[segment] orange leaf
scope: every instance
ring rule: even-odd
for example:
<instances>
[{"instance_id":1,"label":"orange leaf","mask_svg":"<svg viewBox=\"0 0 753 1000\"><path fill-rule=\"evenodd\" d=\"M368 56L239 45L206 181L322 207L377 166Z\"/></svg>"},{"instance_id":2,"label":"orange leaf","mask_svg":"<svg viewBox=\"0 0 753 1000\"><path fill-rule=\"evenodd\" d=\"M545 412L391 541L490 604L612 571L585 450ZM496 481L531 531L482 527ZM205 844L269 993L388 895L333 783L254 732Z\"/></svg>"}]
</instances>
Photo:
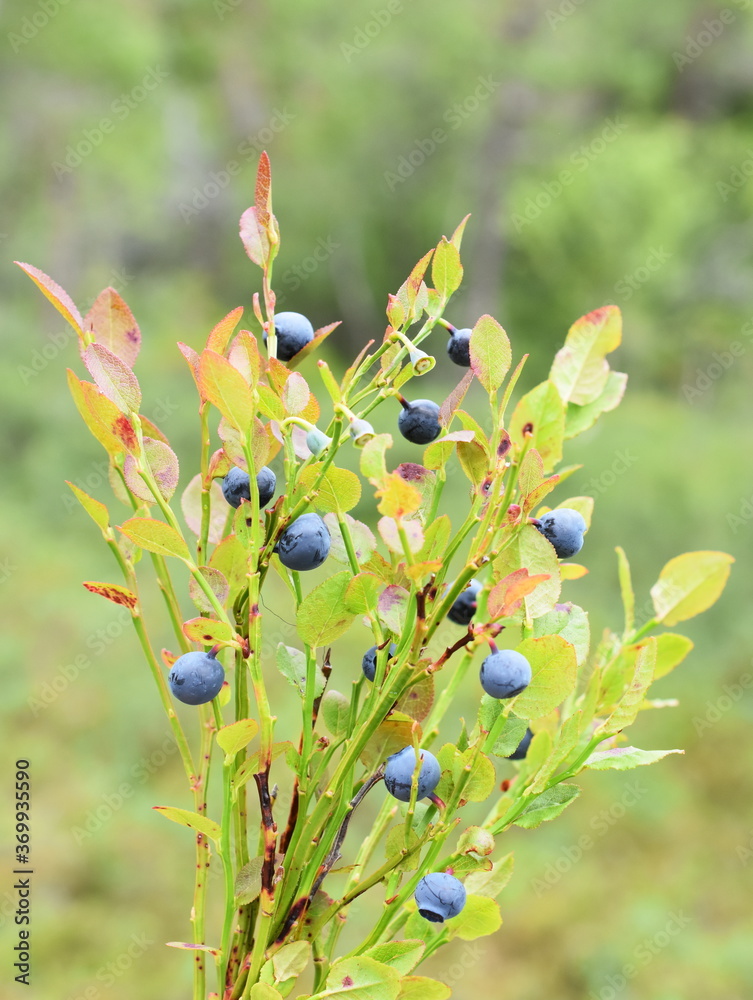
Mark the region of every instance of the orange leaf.
<instances>
[{"instance_id":1,"label":"orange leaf","mask_svg":"<svg viewBox=\"0 0 753 1000\"><path fill-rule=\"evenodd\" d=\"M550 578L549 574L539 574L531 576L525 567L512 572L492 588L489 594L487 605L490 620L511 616L526 596L534 591L539 584Z\"/></svg>"}]
</instances>

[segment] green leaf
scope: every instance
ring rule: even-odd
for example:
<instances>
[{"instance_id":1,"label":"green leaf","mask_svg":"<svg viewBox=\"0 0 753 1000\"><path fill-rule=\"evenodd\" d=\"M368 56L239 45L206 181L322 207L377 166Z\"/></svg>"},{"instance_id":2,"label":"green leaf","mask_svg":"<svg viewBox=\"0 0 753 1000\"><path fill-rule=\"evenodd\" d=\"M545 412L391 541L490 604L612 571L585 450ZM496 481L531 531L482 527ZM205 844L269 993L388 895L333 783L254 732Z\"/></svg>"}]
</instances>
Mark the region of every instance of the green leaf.
<instances>
[{"instance_id":1,"label":"green leaf","mask_svg":"<svg viewBox=\"0 0 753 1000\"><path fill-rule=\"evenodd\" d=\"M460 835L456 847L456 852L461 854L474 853L482 856L486 856L492 853L495 846L494 836L487 830L478 826L470 826Z\"/></svg>"},{"instance_id":2,"label":"green leaf","mask_svg":"<svg viewBox=\"0 0 753 1000\"><path fill-rule=\"evenodd\" d=\"M546 381L537 386L519 400L511 417L509 429L510 436L519 448L523 446L525 439L524 429L531 433L531 444L539 453L542 459L545 473L551 471L561 459L564 434L565 408L554 382Z\"/></svg>"},{"instance_id":3,"label":"green leaf","mask_svg":"<svg viewBox=\"0 0 753 1000\"><path fill-rule=\"evenodd\" d=\"M404 976L408 976L421 961L425 948L425 944L422 940L412 939L401 941L393 941L375 945L368 949L364 954L377 961L390 966ZM396 829L403 830L402 826Z\"/></svg>"},{"instance_id":4,"label":"green leaf","mask_svg":"<svg viewBox=\"0 0 753 1000\"><path fill-rule=\"evenodd\" d=\"M728 578L733 557L723 552L711 551L697 551L683 554L669 561L662 570L658 580L651 590L657 620L667 626L671 626L700 614L714 604L721 594Z\"/></svg>"},{"instance_id":5,"label":"green leaf","mask_svg":"<svg viewBox=\"0 0 753 1000\"><path fill-rule=\"evenodd\" d=\"M252 859L239 870L236 876L234 892L236 899L236 905L240 906L253 901L261 894L261 876L264 860L263 856L258 856Z\"/></svg>"},{"instance_id":6,"label":"green leaf","mask_svg":"<svg viewBox=\"0 0 753 1000\"><path fill-rule=\"evenodd\" d=\"M198 537L201 531L202 515L202 477L199 472L189 482L182 493L180 502L185 521L189 529ZM223 496L219 481L213 480L209 489L209 504L210 508L208 540L215 546L222 541L228 512L228 506Z\"/></svg>"},{"instance_id":7,"label":"green leaf","mask_svg":"<svg viewBox=\"0 0 753 1000\"><path fill-rule=\"evenodd\" d=\"M327 645L345 633L354 620L355 614L345 605L345 595L352 578L352 571L344 570L324 581L312 590L304 599L299 606L296 619L298 634L305 643L314 647Z\"/></svg>"},{"instance_id":8,"label":"green leaf","mask_svg":"<svg viewBox=\"0 0 753 1000\"><path fill-rule=\"evenodd\" d=\"M252 986L248 994L249 1000L283 1000L282 994L269 984L258 982Z\"/></svg>"},{"instance_id":9,"label":"green leaf","mask_svg":"<svg viewBox=\"0 0 753 1000\"><path fill-rule=\"evenodd\" d=\"M448 930L450 939L459 938L466 941L470 941L495 933L503 923L499 907L495 900L487 896L468 894L464 908L461 913L445 922L445 926Z\"/></svg>"},{"instance_id":10,"label":"green leaf","mask_svg":"<svg viewBox=\"0 0 753 1000\"><path fill-rule=\"evenodd\" d=\"M572 803L579 795L581 790L579 786L561 783L545 791L533 799L531 803L515 821L515 825L528 829L536 828L543 822L550 821L560 815L568 805Z\"/></svg>"},{"instance_id":11,"label":"green leaf","mask_svg":"<svg viewBox=\"0 0 753 1000\"><path fill-rule=\"evenodd\" d=\"M584 728L583 712L579 710L564 721L556 734L553 746L550 744L545 758L535 770L535 779L529 786L530 792L534 794L544 791L552 776L578 745ZM548 735L545 730L536 735L530 746L527 760L531 755L531 751L535 754L543 739Z\"/></svg>"},{"instance_id":12,"label":"green leaf","mask_svg":"<svg viewBox=\"0 0 753 1000\"><path fill-rule=\"evenodd\" d=\"M616 734L634 722L649 686L653 682L656 659L657 641L654 637L642 642L637 648L634 671L631 682L614 711L597 729L595 735L605 736Z\"/></svg>"},{"instance_id":13,"label":"green leaf","mask_svg":"<svg viewBox=\"0 0 753 1000\"><path fill-rule=\"evenodd\" d=\"M592 403L599 398L606 386L610 370L606 355L616 349L621 342L622 330L621 312L617 306L604 306L587 314L576 321L570 329L563 346L555 357L550 376L564 402L584 405Z\"/></svg>"},{"instance_id":14,"label":"green leaf","mask_svg":"<svg viewBox=\"0 0 753 1000\"><path fill-rule=\"evenodd\" d=\"M247 758L236 771L233 780L233 786L236 791L251 779L254 774L260 772L262 766L261 751L256 751ZM288 762L292 767L297 766L298 754L290 740L272 744L270 755L270 762L274 762L278 758L285 755Z\"/></svg>"},{"instance_id":15,"label":"green leaf","mask_svg":"<svg viewBox=\"0 0 753 1000\"><path fill-rule=\"evenodd\" d=\"M287 646L281 642L277 645L276 658L278 668L283 675L298 691L301 697L305 697L307 670L306 654L296 648ZM320 697L326 686L326 680L318 663L315 671L314 698Z\"/></svg>"},{"instance_id":16,"label":"green leaf","mask_svg":"<svg viewBox=\"0 0 753 1000\"><path fill-rule=\"evenodd\" d=\"M461 802L482 802L491 794L496 782L496 773L493 765L487 756L482 753L477 753L475 747L469 747L461 756L457 773L456 780L460 777L460 772L470 768L470 774L464 785Z\"/></svg>"},{"instance_id":17,"label":"green leaf","mask_svg":"<svg viewBox=\"0 0 753 1000\"><path fill-rule=\"evenodd\" d=\"M654 674L655 681L671 672L675 667L680 664L694 647L694 643L688 638L682 635L674 633L665 633L657 637L657 649L656 664Z\"/></svg>"},{"instance_id":18,"label":"green leaf","mask_svg":"<svg viewBox=\"0 0 753 1000\"><path fill-rule=\"evenodd\" d=\"M361 483L357 475L351 471L330 465L322 479L313 498L313 504L319 511L344 513L357 505L361 497L362 490ZM304 469L298 479L296 488L304 493L309 493L323 466L323 463L314 463Z\"/></svg>"},{"instance_id":19,"label":"green leaf","mask_svg":"<svg viewBox=\"0 0 753 1000\"><path fill-rule=\"evenodd\" d=\"M198 568L201 575L207 583L210 590L215 596L220 605L224 605L227 600L229 593L228 583L223 574L218 570L206 566ZM214 613L214 606L205 593L192 576L188 583L189 595L194 604L202 615L208 617Z\"/></svg>"},{"instance_id":20,"label":"green leaf","mask_svg":"<svg viewBox=\"0 0 753 1000\"><path fill-rule=\"evenodd\" d=\"M632 584L630 566L625 552L619 545L615 549L618 559L618 570L621 594L624 611L625 625L625 633L628 634L633 630L634 624L635 596Z\"/></svg>"},{"instance_id":21,"label":"green leaf","mask_svg":"<svg viewBox=\"0 0 753 1000\"><path fill-rule=\"evenodd\" d=\"M325 990L312 996L310 1000L323 1000L328 997L341 996L349 1000L396 1000L400 990L400 975L396 970L385 964L364 955L339 960L331 968L325 984Z\"/></svg>"},{"instance_id":22,"label":"green leaf","mask_svg":"<svg viewBox=\"0 0 753 1000\"><path fill-rule=\"evenodd\" d=\"M377 541L370 528L364 523L353 518L348 514L344 514L344 520L350 533L357 561L361 564L368 562L377 547ZM335 512L326 513L323 519L330 533L331 539L330 557L339 562L349 565L349 557L343 539L342 532Z\"/></svg>"},{"instance_id":23,"label":"green leaf","mask_svg":"<svg viewBox=\"0 0 753 1000\"><path fill-rule=\"evenodd\" d=\"M472 872L466 879L464 884L468 893L496 898L508 883L512 876L514 865L514 857L511 853L494 863L492 870Z\"/></svg>"},{"instance_id":24,"label":"green leaf","mask_svg":"<svg viewBox=\"0 0 753 1000\"><path fill-rule=\"evenodd\" d=\"M561 635L565 640L574 646L578 665L582 665L587 659L590 646L590 626L587 612L571 602L557 604L553 610L533 621L533 633L535 638L553 634Z\"/></svg>"},{"instance_id":25,"label":"green leaf","mask_svg":"<svg viewBox=\"0 0 753 1000\"><path fill-rule=\"evenodd\" d=\"M169 503L176 489L179 478L179 469L178 458L168 445L159 440L143 437L143 458L141 463L151 474L162 498ZM156 498L148 484L139 473L136 459L131 455L126 455L123 470L127 486L134 495L145 502L152 504L156 502Z\"/></svg>"},{"instance_id":26,"label":"green leaf","mask_svg":"<svg viewBox=\"0 0 753 1000\"><path fill-rule=\"evenodd\" d=\"M273 955L272 961L275 979L279 981L284 981L294 977L298 977L304 970L309 961L311 954L311 944L306 941L296 941L285 945Z\"/></svg>"},{"instance_id":27,"label":"green leaf","mask_svg":"<svg viewBox=\"0 0 753 1000\"><path fill-rule=\"evenodd\" d=\"M468 442L459 441L456 446L457 452L461 467L468 478L475 486L481 484L487 476L488 468L488 461L486 452L476 440Z\"/></svg>"},{"instance_id":28,"label":"green leaf","mask_svg":"<svg viewBox=\"0 0 753 1000\"><path fill-rule=\"evenodd\" d=\"M446 301L455 292L462 282L463 272L458 248L443 237L441 241L436 248L432 262L432 279L434 286Z\"/></svg>"},{"instance_id":29,"label":"green leaf","mask_svg":"<svg viewBox=\"0 0 753 1000\"><path fill-rule=\"evenodd\" d=\"M593 753L585 762L584 767L591 769L604 770L608 769L623 770L631 769L639 766L651 764L671 754L684 754L684 750L679 749L648 751L633 747L621 747Z\"/></svg>"},{"instance_id":30,"label":"green leaf","mask_svg":"<svg viewBox=\"0 0 753 1000\"><path fill-rule=\"evenodd\" d=\"M397 1000L447 1000L451 995L452 991L450 987L439 981L423 976L407 976L401 980L401 989Z\"/></svg>"},{"instance_id":31,"label":"green leaf","mask_svg":"<svg viewBox=\"0 0 753 1000\"><path fill-rule=\"evenodd\" d=\"M203 815L183 809L174 807L163 807L157 806L152 808L168 819L178 824L195 830L216 842L220 840L222 831L220 825Z\"/></svg>"},{"instance_id":32,"label":"green leaf","mask_svg":"<svg viewBox=\"0 0 753 1000\"><path fill-rule=\"evenodd\" d=\"M475 432L468 430L459 430L445 434L434 441L424 450L423 463L426 468L436 470L445 466L457 442L470 442L475 440Z\"/></svg>"},{"instance_id":33,"label":"green leaf","mask_svg":"<svg viewBox=\"0 0 753 1000\"><path fill-rule=\"evenodd\" d=\"M185 561L190 561L190 553L184 540L172 527L161 521L149 518L139 518L135 517L126 521L118 528L123 534L141 548L160 555L173 556Z\"/></svg>"},{"instance_id":34,"label":"green leaf","mask_svg":"<svg viewBox=\"0 0 753 1000\"><path fill-rule=\"evenodd\" d=\"M238 592L247 585L246 573L248 556L244 547L237 535L231 534L224 539L214 550L208 564L221 572L228 582L230 600L234 599Z\"/></svg>"},{"instance_id":35,"label":"green leaf","mask_svg":"<svg viewBox=\"0 0 753 1000\"><path fill-rule=\"evenodd\" d=\"M391 828L388 832L385 842L385 858L389 860L395 860L401 856L405 846L405 825L401 823ZM421 859L419 850L404 856L402 860L396 863L395 871L407 872L416 870L419 866ZM421 842L415 831L411 829L408 841L408 850L413 851ZM371 956L391 964L388 959L376 954Z\"/></svg>"},{"instance_id":36,"label":"green leaf","mask_svg":"<svg viewBox=\"0 0 753 1000\"><path fill-rule=\"evenodd\" d=\"M491 751L493 755L500 757L508 757L519 745L528 727L527 721L510 713ZM483 694L479 710L479 722L482 729L488 733L504 707L500 701Z\"/></svg>"},{"instance_id":37,"label":"green leaf","mask_svg":"<svg viewBox=\"0 0 753 1000\"><path fill-rule=\"evenodd\" d=\"M626 374L610 370L604 388L596 400L582 407L571 403L567 405L565 420L565 439L569 440L589 429L596 423L602 413L614 410L619 404L623 398L628 378Z\"/></svg>"},{"instance_id":38,"label":"green leaf","mask_svg":"<svg viewBox=\"0 0 753 1000\"><path fill-rule=\"evenodd\" d=\"M70 488L82 506L92 519L103 532L109 527L109 513L107 507L99 501L93 498L69 481L65 482Z\"/></svg>"},{"instance_id":39,"label":"green leaf","mask_svg":"<svg viewBox=\"0 0 753 1000\"><path fill-rule=\"evenodd\" d=\"M60 285L39 269L23 262L15 261L17 265L30 277L44 295L73 328L81 339L83 339L83 321L79 312L73 301Z\"/></svg>"},{"instance_id":40,"label":"green leaf","mask_svg":"<svg viewBox=\"0 0 753 1000\"><path fill-rule=\"evenodd\" d=\"M424 546L417 556L417 561L422 562L430 561L441 557L447 550L452 529L449 516L442 514L426 527L424 535Z\"/></svg>"},{"instance_id":41,"label":"green leaf","mask_svg":"<svg viewBox=\"0 0 753 1000\"><path fill-rule=\"evenodd\" d=\"M530 576L548 576L547 580L541 580L534 590L522 598L526 617L535 619L551 611L559 598L561 587L559 563L552 545L532 524L525 524L515 530L514 537L495 560L493 566L495 583L500 581L514 572L525 568Z\"/></svg>"},{"instance_id":42,"label":"green leaf","mask_svg":"<svg viewBox=\"0 0 753 1000\"><path fill-rule=\"evenodd\" d=\"M182 630L186 637L192 641L209 644L220 643L238 643L238 638L232 627L224 622L209 618L198 617L183 623Z\"/></svg>"},{"instance_id":43,"label":"green leaf","mask_svg":"<svg viewBox=\"0 0 753 1000\"><path fill-rule=\"evenodd\" d=\"M342 693L333 689L328 689L324 695L320 707L320 711L327 728L333 736L346 735L349 729L350 700Z\"/></svg>"},{"instance_id":44,"label":"green leaf","mask_svg":"<svg viewBox=\"0 0 753 1000\"><path fill-rule=\"evenodd\" d=\"M356 615L368 615L373 613L378 603L378 597L383 585L383 581L373 573L365 572L356 575L349 582L344 599L345 607Z\"/></svg>"},{"instance_id":45,"label":"green leaf","mask_svg":"<svg viewBox=\"0 0 753 1000\"><path fill-rule=\"evenodd\" d=\"M387 475L385 454L387 449L392 447L393 441L391 434L377 434L361 449L360 464L361 474L365 477L375 486L380 486Z\"/></svg>"},{"instance_id":46,"label":"green leaf","mask_svg":"<svg viewBox=\"0 0 753 1000\"><path fill-rule=\"evenodd\" d=\"M488 393L495 392L502 384L511 366L512 356L510 342L504 329L493 317L487 314L480 317L473 328L470 340L470 350L471 368Z\"/></svg>"},{"instance_id":47,"label":"green leaf","mask_svg":"<svg viewBox=\"0 0 753 1000\"><path fill-rule=\"evenodd\" d=\"M517 716L524 719L537 719L547 714L560 705L575 687L577 675L577 665L575 647L560 635L549 635L538 638L525 639L516 649L530 661L532 672L532 680L528 687L514 699L514 711Z\"/></svg>"},{"instance_id":48,"label":"green leaf","mask_svg":"<svg viewBox=\"0 0 753 1000\"><path fill-rule=\"evenodd\" d=\"M256 410L253 393L241 374L227 359L211 350L206 350L201 353L199 368L199 379L203 396L211 402L225 418L232 425L243 435L248 429L253 423Z\"/></svg>"},{"instance_id":49,"label":"green leaf","mask_svg":"<svg viewBox=\"0 0 753 1000\"><path fill-rule=\"evenodd\" d=\"M419 721L423 721L428 715L434 700L434 675L425 675L409 687L398 699L395 706L397 710Z\"/></svg>"},{"instance_id":50,"label":"green leaf","mask_svg":"<svg viewBox=\"0 0 753 1000\"><path fill-rule=\"evenodd\" d=\"M224 726L216 732L216 741L226 755L234 755L250 743L259 731L258 723L252 718L239 720Z\"/></svg>"}]
</instances>

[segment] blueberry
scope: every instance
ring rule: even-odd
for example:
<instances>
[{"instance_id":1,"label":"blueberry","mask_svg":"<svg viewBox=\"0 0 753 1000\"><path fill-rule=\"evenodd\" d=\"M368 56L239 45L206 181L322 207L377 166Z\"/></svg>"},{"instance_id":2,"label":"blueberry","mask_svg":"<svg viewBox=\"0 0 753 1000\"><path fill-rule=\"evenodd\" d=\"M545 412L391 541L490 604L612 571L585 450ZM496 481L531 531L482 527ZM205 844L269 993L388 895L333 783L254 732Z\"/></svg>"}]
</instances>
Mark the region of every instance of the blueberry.
<instances>
[{"instance_id":1,"label":"blueberry","mask_svg":"<svg viewBox=\"0 0 753 1000\"><path fill-rule=\"evenodd\" d=\"M480 674L481 684L485 692L493 698L502 699L510 698L522 692L531 682L532 674L529 662L522 654L512 650L502 650L491 653L482 663Z\"/></svg>"},{"instance_id":2,"label":"blueberry","mask_svg":"<svg viewBox=\"0 0 753 1000\"><path fill-rule=\"evenodd\" d=\"M236 508L240 506L242 499L250 501L250 478L248 473L238 467L232 467L222 482L222 492L228 504ZM266 466L259 471L256 477L260 508L265 506L274 495L276 487L276 478L274 472Z\"/></svg>"},{"instance_id":3,"label":"blueberry","mask_svg":"<svg viewBox=\"0 0 753 1000\"><path fill-rule=\"evenodd\" d=\"M460 914L466 902L466 890L462 882L449 873L443 872L434 872L423 877L417 885L414 896L420 915L431 922L441 923L445 920Z\"/></svg>"},{"instance_id":4,"label":"blueberry","mask_svg":"<svg viewBox=\"0 0 753 1000\"><path fill-rule=\"evenodd\" d=\"M533 735L532 731L528 727L526 732L515 751L507 756L510 760L521 760L526 757Z\"/></svg>"},{"instance_id":5,"label":"blueberry","mask_svg":"<svg viewBox=\"0 0 753 1000\"><path fill-rule=\"evenodd\" d=\"M310 321L300 313L290 311L276 314L274 318L274 324L277 341L277 358L282 361L289 361L314 338L314 328ZM267 338L265 333L265 343Z\"/></svg>"},{"instance_id":6,"label":"blueberry","mask_svg":"<svg viewBox=\"0 0 753 1000\"><path fill-rule=\"evenodd\" d=\"M472 330L467 328L465 329L455 329L451 330L451 335L447 345L447 352L451 360L457 365L465 367L470 367L470 339Z\"/></svg>"},{"instance_id":7,"label":"blueberry","mask_svg":"<svg viewBox=\"0 0 753 1000\"><path fill-rule=\"evenodd\" d=\"M453 604L448 612L448 618L455 623L462 626L468 626L470 623L477 606L477 595L482 590L482 586L477 580L471 580L466 588L458 597Z\"/></svg>"},{"instance_id":8,"label":"blueberry","mask_svg":"<svg viewBox=\"0 0 753 1000\"><path fill-rule=\"evenodd\" d=\"M416 400L412 402L405 401L401 399L401 404L403 408L399 416L398 425L400 432L407 440L417 444L428 444L437 438L442 432L442 428L439 422L440 407L435 402L425 399Z\"/></svg>"},{"instance_id":9,"label":"blueberry","mask_svg":"<svg viewBox=\"0 0 753 1000\"><path fill-rule=\"evenodd\" d=\"M409 802L411 795L411 786L413 774L416 768L416 755L413 746L409 746L387 758L384 779L388 792L400 801ZM428 750L420 750L421 765L418 778L417 799L421 799L432 794L440 780L441 770L437 760Z\"/></svg>"},{"instance_id":10,"label":"blueberry","mask_svg":"<svg viewBox=\"0 0 753 1000\"><path fill-rule=\"evenodd\" d=\"M373 645L364 655L362 661L362 669L364 674L369 681L373 682L376 672L377 645ZM390 646L390 657L393 657L398 648L393 642Z\"/></svg>"},{"instance_id":11,"label":"blueberry","mask_svg":"<svg viewBox=\"0 0 753 1000\"><path fill-rule=\"evenodd\" d=\"M328 528L320 516L315 513L307 513L294 520L282 533L274 550L278 555L282 564L290 569L302 571L314 569L325 561L330 551L331 537Z\"/></svg>"},{"instance_id":12,"label":"blueberry","mask_svg":"<svg viewBox=\"0 0 753 1000\"><path fill-rule=\"evenodd\" d=\"M553 544L557 557L563 559L569 558L579 552L583 545L583 535L587 527L585 520L578 511L567 508L559 508L543 515L538 521L537 528Z\"/></svg>"},{"instance_id":13,"label":"blueberry","mask_svg":"<svg viewBox=\"0 0 753 1000\"><path fill-rule=\"evenodd\" d=\"M207 703L216 697L223 685L225 674L221 664L212 653L194 651L183 654L175 661L169 674L169 684L174 697L185 704L198 705Z\"/></svg>"}]
</instances>

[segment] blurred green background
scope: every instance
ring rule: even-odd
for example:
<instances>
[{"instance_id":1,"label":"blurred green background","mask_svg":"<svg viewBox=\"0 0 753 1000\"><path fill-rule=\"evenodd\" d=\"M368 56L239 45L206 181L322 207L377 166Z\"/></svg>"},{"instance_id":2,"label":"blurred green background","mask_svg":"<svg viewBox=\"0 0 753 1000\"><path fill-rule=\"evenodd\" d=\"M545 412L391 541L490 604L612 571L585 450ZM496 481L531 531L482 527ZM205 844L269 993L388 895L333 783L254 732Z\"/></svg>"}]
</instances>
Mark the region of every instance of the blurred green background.
<instances>
[{"instance_id":1,"label":"blurred green background","mask_svg":"<svg viewBox=\"0 0 753 1000\"><path fill-rule=\"evenodd\" d=\"M416 260L471 212L462 253L467 275L447 317L462 327L489 311L507 327L517 356L530 352L524 389L543 377L572 320L609 301L624 311L625 343L612 362L631 376L625 403L570 447L566 460L585 465L554 499L589 491L598 503L582 560L591 574L567 586L566 596L590 610L594 634L621 622L614 545L628 550L641 603L666 559L688 549L723 548L738 560L720 605L687 627L697 650L657 693L681 699L678 708L643 714L631 737L640 747L685 747L686 754L637 772L589 774L580 800L557 823L504 836L517 855L517 873L500 900L505 924L497 936L446 950L425 969L453 986L455 997L678 1000L744 1000L753 981L750 901L753 780L749 563L753 537L751 223L753 159L750 0L723 7L682 1L539 0L457 5L378 0L359 3L137 0L110 3L12 0L2 5L0 212L2 352L0 362L4 486L0 500L0 595L8 624L3 641L3 786L9 793L13 760L29 756L34 774L34 998L179 1000L188 995L189 960L162 943L189 937L192 839L151 812L152 804L190 805L135 638L116 608L82 590L80 579L117 580L116 571L94 528L66 491L65 478L103 499L109 494L103 453L81 424L66 390L64 368L82 370L72 333L11 261L27 260L55 277L84 309L104 285L115 285L135 311L145 339L138 366L148 414L167 432L182 461L181 484L192 478L198 456L193 389L175 340L199 347L213 324L236 304L248 305L260 282L237 237L238 217L251 201L257 156L266 147L272 159L276 210L284 236L275 279L284 307L306 312L317 325L343 319L325 354L336 366L384 331L384 304ZM5 852L0 912L4 977L12 983L11 856ZM346 691L368 638L355 629L336 645L337 686ZM437 337L437 366L420 393L443 396L458 377ZM282 733L296 725L291 689L272 681ZM155 590L152 619L157 643L171 645ZM293 630L270 616L269 650ZM465 479L452 477L454 503L466 503ZM365 927L375 911L366 900L353 917ZM395 447L395 461L415 455Z\"/></svg>"}]
</instances>

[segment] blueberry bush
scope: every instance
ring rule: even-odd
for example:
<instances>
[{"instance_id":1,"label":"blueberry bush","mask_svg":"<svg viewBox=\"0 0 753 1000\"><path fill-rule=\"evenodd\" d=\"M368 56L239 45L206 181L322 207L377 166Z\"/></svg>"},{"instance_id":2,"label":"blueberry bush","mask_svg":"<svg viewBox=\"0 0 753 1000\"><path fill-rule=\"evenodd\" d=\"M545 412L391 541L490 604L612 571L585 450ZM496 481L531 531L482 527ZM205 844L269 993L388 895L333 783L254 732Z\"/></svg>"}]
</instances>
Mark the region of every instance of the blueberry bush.
<instances>
[{"instance_id":1,"label":"blueberry bush","mask_svg":"<svg viewBox=\"0 0 753 1000\"><path fill-rule=\"evenodd\" d=\"M247 331L239 306L213 327L202 350L178 344L198 391L199 437L193 474L173 506L180 477L177 457L161 430L140 413L141 391L134 370L142 335L129 307L113 289L104 289L84 318L56 282L30 264L19 265L78 333L81 357L92 382L68 372L70 389L84 422L109 455L112 490L131 516L115 519L107 505L69 484L114 556L122 582L86 581L85 588L128 609L183 762L186 799L154 809L192 832L195 848L190 940L168 942L191 956L194 1000L342 996L357 1000L442 1000L451 990L415 970L448 941L493 934L502 922L497 898L512 875L513 857L503 849L505 831L552 821L578 797L583 772L644 766L681 750L645 750L628 745L625 732L642 710L670 704L652 696L651 685L685 659L693 642L670 629L716 602L730 573L731 556L715 551L694 551L669 560L651 590L650 612L638 615L627 556L616 548L624 624L591 644L588 614L562 593L588 570L568 559L587 546L593 499L573 496L546 507L576 468L563 466L563 446L620 403L628 376L610 369L607 357L621 342L621 314L616 306L601 307L574 322L545 382L522 394L515 391L526 357L515 360L505 329L489 314L458 330L443 315L463 276L460 253L465 221L422 258L387 304L387 329L378 347L371 340L339 378L322 359L311 365L320 399L297 369L339 325L316 329L297 312L276 315L272 273L281 238L272 208L270 160L261 155L254 204L241 217L240 235L248 257L262 272ZM426 383L436 359L420 347L431 338L465 374L443 402L401 392L414 379ZM261 656L270 619L263 588L276 577L285 588L299 643L277 643L275 657ZM155 574L177 649L156 651L139 592L147 572ZM298 740L277 740L268 678L280 670L301 718ZM391 467L392 434L375 432L367 418L379 406L415 451L415 460ZM363 630L363 661L345 662L331 645L356 625ZM450 474L468 477L466 509L445 511L443 492ZM352 909L368 915L368 934L347 952L339 942ZM477 715L469 723L452 717L458 695L477 691ZM355 810L370 814L365 839L353 844L347 832ZM462 407L474 380L489 410L473 415ZM209 893L219 894L221 920L210 927ZM207 881L210 856L222 863L219 887ZM210 778L222 786L216 811L207 804ZM374 491L373 505L361 498L367 483ZM199 612L186 620L186 601ZM468 823L469 804L481 819ZM437 746L440 730L453 738Z\"/></svg>"}]
</instances>

